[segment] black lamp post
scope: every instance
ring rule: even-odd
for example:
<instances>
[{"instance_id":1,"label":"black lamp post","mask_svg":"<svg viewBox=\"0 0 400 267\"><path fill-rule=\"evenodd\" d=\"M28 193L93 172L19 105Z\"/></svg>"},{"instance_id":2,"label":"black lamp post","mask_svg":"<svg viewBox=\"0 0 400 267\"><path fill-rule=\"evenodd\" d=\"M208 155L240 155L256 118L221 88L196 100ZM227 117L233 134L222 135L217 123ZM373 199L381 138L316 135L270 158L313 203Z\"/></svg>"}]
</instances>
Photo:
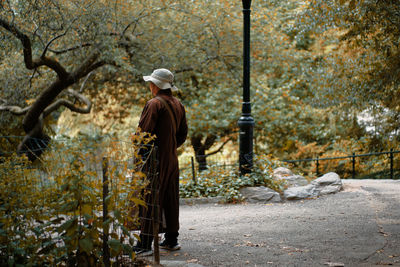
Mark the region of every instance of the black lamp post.
<instances>
[{"instance_id":1,"label":"black lamp post","mask_svg":"<svg viewBox=\"0 0 400 267\"><path fill-rule=\"evenodd\" d=\"M242 0L243 6L244 23L243 34L244 38L243 53L243 94L242 113L238 123L240 129L239 140L239 168L242 175L250 173L253 166L253 134L254 120L251 114L250 91L250 14L251 0Z\"/></svg>"}]
</instances>

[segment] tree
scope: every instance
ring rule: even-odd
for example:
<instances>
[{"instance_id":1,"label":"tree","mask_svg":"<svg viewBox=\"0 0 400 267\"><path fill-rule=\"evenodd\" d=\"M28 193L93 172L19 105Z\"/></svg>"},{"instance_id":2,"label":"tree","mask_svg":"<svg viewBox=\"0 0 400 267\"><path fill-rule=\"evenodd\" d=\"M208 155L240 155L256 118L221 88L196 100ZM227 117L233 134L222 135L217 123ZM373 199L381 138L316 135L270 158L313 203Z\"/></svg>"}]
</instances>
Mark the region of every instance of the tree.
<instances>
[{"instance_id":1,"label":"tree","mask_svg":"<svg viewBox=\"0 0 400 267\"><path fill-rule=\"evenodd\" d=\"M305 33L318 38L323 38L331 43L330 49L324 58L319 59L317 71L312 72L314 77L314 91L317 97L328 105L344 102L354 110L368 111L370 115L377 113L381 114L385 119L380 118L377 122L383 126L378 134L380 139L392 136L398 137L400 126L398 118L400 117L399 103L400 65L399 55L400 21L400 8L398 1L386 0L381 1L361 0L334 0L326 1L312 0L299 16L297 20L297 33Z\"/></svg>"},{"instance_id":2,"label":"tree","mask_svg":"<svg viewBox=\"0 0 400 267\"><path fill-rule=\"evenodd\" d=\"M128 49L126 44L134 31L129 30L139 19L140 12L134 12L133 4L126 1L117 6L104 1L65 1L47 0L45 1L6 1L1 4L0 23L0 33L3 39L2 45L4 58L1 62L3 70L0 80L2 85L0 110L23 116L22 125L25 137L18 146L18 153L35 150L39 150L37 154L28 153L31 160L40 154L42 149L46 147L50 138L44 128L44 122L49 116L62 107L78 113L90 113L92 102L82 94L87 80L99 68L107 66L119 67L123 64L123 56ZM125 12L119 13L125 7ZM11 76L7 73L16 74Z\"/></svg>"},{"instance_id":3,"label":"tree","mask_svg":"<svg viewBox=\"0 0 400 267\"><path fill-rule=\"evenodd\" d=\"M232 138L236 127L236 122L239 117L240 101L241 41L241 8L240 3L229 1L164 1L165 6L158 1L150 1L148 5L158 5L164 12L153 13L151 17L144 18L138 26L139 31L145 33L137 38L141 42L147 44L143 52L147 57L143 62L143 68L144 72L151 72L153 68L166 67L172 70L176 75L177 86L181 88L180 96L186 108L189 122L189 138L201 169L206 167L206 158L215 152L221 150L223 146L219 146L214 152L207 151L220 140L222 145Z\"/></svg>"}]
</instances>

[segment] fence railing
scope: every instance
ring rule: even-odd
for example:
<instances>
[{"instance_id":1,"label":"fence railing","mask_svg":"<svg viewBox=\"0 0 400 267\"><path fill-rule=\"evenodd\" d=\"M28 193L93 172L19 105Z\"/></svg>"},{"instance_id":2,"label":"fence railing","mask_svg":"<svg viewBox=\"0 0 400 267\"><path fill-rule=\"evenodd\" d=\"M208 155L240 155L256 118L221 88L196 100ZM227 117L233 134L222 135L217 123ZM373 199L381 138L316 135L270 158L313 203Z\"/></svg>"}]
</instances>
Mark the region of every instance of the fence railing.
<instances>
[{"instance_id":1,"label":"fence railing","mask_svg":"<svg viewBox=\"0 0 400 267\"><path fill-rule=\"evenodd\" d=\"M352 178L356 178L356 166L355 168L356 163L355 159L358 157L366 157L382 155L387 155L389 156L390 166L389 165L390 171L390 179L394 179L394 154L400 153L400 151L394 151L392 148L390 151L362 154L358 154L352 153L352 155L335 157L317 158L300 159L296 160L282 160L283 162L290 163L307 162L311 162L315 161L316 163L316 173L318 177L320 173L319 170L320 165L320 161L329 160L347 159L351 159L352 163Z\"/></svg>"},{"instance_id":2,"label":"fence railing","mask_svg":"<svg viewBox=\"0 0 400 267\"><path fill-rule=\"evenodd\" d=\"M290 163L311 162L315 162L315 172L318 177L321 173L321 161L351 159L351 177L355 179L357 175L356 162L356 158L376 156L383 155L388 155L389 163L390 179L395 179L395 169L394 155L400 153L400 150L394 150L392 149L389 151L368 153L364 154L360 154L352 153L351 155L343 156L331 157L327 157L319 158L321 157L292 160L282 160L282 162ZM182 165L180 169L185 172L191 172L190 174L194 182L196 181L196 171L199 167L199 165L196 161L193 155L190 160L186 160ZM214 158L210 157L207 161L207 167L214 167L223 168L230 167L238 165L238 163L232 163L231 161L227 161L221 158ZM400 169L400 166L397 166L397 169Z\"/></svg>"},{"instance_id":3,"label":"fence railing","mask_svg":"<svg viewBox=\"0 0 400 267\"><path fill-rule=\"evenodd\" d=\"M191 156L189 161L189 157L181 162L180 169L181 173L185 173L187 177L191 176L192 180L196 183L197 179L197 173L198 173L211 167L214 168L219 168L226 169L231 168L235 166L238 168L238 162L233 162L230 160L226 160L222 157L213 157L205 156L203 157L207 158L205 164L199 164L197 161L195 156Z\"/></svg>"}]
</instances>

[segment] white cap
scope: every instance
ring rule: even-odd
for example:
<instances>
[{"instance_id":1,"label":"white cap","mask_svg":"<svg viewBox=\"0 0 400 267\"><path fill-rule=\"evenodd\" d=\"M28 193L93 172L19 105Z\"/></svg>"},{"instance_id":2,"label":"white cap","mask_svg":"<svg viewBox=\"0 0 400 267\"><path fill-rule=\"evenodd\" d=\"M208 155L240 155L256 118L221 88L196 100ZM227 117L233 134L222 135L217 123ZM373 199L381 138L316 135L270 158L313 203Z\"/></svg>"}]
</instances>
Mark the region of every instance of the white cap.
<instances>
[{"instance_id":1,"label":"white cap","mask_svg":"<svg viewBox=\"0 0 400 267\"><path fill-rule=\"evenodd\" d=\"M157 69L153 71L153 73L149 76L143 76L144 81L148 82L148 81L152 82L158 87L163 90L166 89L171 89L172 91L176 91L179 89L173 84L174 76L170 70L161 68L162 69Z\"/></svg>"}]
</instances>

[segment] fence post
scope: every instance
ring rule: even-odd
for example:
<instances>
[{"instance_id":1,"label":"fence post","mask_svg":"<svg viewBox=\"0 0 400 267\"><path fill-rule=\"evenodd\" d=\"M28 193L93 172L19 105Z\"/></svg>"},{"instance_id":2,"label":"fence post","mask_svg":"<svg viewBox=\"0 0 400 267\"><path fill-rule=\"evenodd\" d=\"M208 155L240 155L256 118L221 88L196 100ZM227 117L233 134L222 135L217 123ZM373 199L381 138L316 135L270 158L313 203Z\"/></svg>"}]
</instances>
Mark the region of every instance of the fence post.
<instances>
[{"instance_id":1,"label":"fence post","mask_svg":"<svg viewBox=\"0 0 400 267\"><path fill-rule=\"evenodd\" d=\"M160 220L159 211L160 213L159 204L159 183L157 169L158 171L158 168L157 155L158 151L156 146L151 154L151 160L152 164L151 168L152 174L156 177L152 177L152 181L153 185L152 186L153 194L152 203L151 203L153 207L152 212L153 212L152 216L153 224L152 223L153 229L153 234L154 259L156 266L160 266L159 236L158 238L159 230L159 218Z\"/></svg>"},{"instance_id":2,"label":"fence post","mask_svg":"<svg viewBox=\"0 0 400 267\"><path fill-rule=\"evenodd\" d=\"M109 184L107 171L108 169L108 159L105 157L103 157L102 162L103 185L103 196L102 201L103 207L103 235L102 239L103 243L103 262L105 267L107 267L111 266L110 261L110 252L108 244L109 226L105 224L104 223L107 220L108 216L108 210L106 200L108 196L109 190Z\"/></svg>"},{"instance_id":3,"label":"fence post","mask_svg":"<svg viewBox=\"0 0 400 267\"><path fill-rule=\"evenodd\" d=\"M319 157L317 157L316 160L316 172L318 178L319 175Z\"/></svg>"},{"instance_id":4,"label":"fence post","mask_svg":"<svg viewBox=\"0 0 400 267\"><path fill-rule=\"evenodd\" d=\"M393 149L390 149L390 179L393 179L394 178L393 167Z\"/></svg>"},{"instance_id":5,"label":"fence post","mask_svg":"<svg viewBox=\"0 0 400 267\"><path fill-rule=\"evenodd\" d=\"M352 178L355 179L355 154L353 151L352 156L353 154L352 159Z\"/></svg>"},{"instance_id":6,"label":"fence post","mask_svg":"<svg viewBox=\"0 0 400 267\"><path fill-rule=\"evenodd\" d=\"M192 174L192 178L194 183L196 184L196 177L195 172L194 159L195 158L191 157Z\"/></svg>"}]
</instances>

